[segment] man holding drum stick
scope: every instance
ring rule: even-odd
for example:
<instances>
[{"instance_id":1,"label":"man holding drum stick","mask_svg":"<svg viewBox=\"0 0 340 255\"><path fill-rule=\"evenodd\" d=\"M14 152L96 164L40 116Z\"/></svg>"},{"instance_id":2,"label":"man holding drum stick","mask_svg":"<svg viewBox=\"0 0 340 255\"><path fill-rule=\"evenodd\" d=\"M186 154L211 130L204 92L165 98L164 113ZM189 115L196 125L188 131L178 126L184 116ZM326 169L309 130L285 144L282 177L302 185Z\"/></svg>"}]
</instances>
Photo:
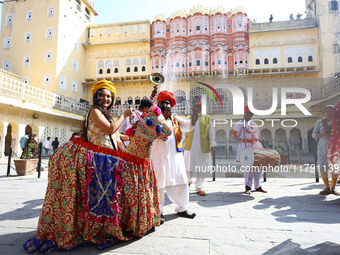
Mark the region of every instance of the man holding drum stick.
<instances>
[{"instance_id":1,"label":"man holding drum stick","mask_svg":"<svg viewBox=\"0 0 340 255\"><path fill-rule=\"evenodd\" d=\"M256 128L255 124L249 126L249 122L253 116L253 113L249 109L248 104L244 108L244 120L240 120L240 121L236 123L233 133L233 138L239 142L238 152L237 153L236 162L240 162L240 155L243 149L248 148L264 148L260 142L260 138L257 127ZM258 169L259 170L253 170L250 168L246 169L244 174L245 178L245 193L249 195L251 194L251 189L253 181L254 181L255 190L260 192L267 193L267 191L263 190L261 186L262 170Z\"/></svg>"}]
</instances>

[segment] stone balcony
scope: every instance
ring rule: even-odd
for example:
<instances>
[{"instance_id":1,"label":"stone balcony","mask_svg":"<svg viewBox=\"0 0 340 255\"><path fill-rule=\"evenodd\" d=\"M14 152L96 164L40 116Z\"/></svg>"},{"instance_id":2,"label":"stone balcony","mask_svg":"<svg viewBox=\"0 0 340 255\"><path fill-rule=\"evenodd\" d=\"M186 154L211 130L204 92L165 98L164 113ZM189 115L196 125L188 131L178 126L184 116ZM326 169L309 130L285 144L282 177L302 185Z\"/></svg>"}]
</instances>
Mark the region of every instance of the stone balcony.
<instances>
[{"instance_id":1,"label":"stone balcony","mask_svg":"<svg viewBox=\"0 0 340 255\"><path fill-rule=\"evenodd\" d=\"M288 30L297 29L301 29L312 28L317 27L317 24L316 19L310 18L311 19L291 20L282 21L270 22L257 23L251 22L249 24L249 33L266 32L277 31Z\"/></svg>"}]
</instances>

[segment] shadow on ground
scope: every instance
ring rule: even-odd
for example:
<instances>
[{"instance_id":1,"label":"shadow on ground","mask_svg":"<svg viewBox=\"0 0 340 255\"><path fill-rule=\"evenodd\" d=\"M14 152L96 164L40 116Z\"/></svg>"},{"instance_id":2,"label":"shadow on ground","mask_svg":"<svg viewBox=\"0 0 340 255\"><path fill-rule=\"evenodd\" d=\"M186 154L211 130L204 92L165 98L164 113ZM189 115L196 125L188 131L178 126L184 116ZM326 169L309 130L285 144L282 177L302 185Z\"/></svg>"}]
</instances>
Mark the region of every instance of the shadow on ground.
<instances>
[{"instance_id":1,"label":"shadow on ground","mask_svg":"<svg viewBox=\"0 0 340 255\"><path fill-rule=\"evenodd\" d=\"M0 221L9 220L23 220L31 218L39 217L41 210L41 208L35 208L42 205L44 200L42 199L34 199L36 200L31 200L23 202L24 206L23 207L16 209L12 211L1 214L0 215Z\"/></svg>"},{"instance_id":2,"label":"shadow on ground","mask_svg":"<svg viewBox=\"0 0 340 255\"><path fill-rule=\"evenodd\" d=\"M304 249L301 248L300 244L295 243L290 240L292 239L289 239L271 249L264 253L262 254L265 255L271 255L292 254L307 255L312 254L333 255L340 254L340 245L330 242L326 242Z\"/></svg>"}]
</instances>

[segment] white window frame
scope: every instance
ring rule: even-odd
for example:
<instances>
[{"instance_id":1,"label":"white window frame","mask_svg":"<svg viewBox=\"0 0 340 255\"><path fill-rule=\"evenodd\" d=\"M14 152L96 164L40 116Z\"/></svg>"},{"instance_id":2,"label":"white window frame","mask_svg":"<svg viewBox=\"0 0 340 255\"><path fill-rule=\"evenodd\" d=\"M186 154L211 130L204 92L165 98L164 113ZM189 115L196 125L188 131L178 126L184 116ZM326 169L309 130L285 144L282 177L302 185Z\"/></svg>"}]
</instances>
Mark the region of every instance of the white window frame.
<instances>
[{"instance_id":1,"label":"white window frame","mask_svg":"<svg viewBox=\"0 0 340 255\"><path fill-rule=\"evenodd\" d=\"M26 14L26 22L32 22L33 16L33 11L29 10L31 11L27 11ZM29 17L30 14L31 17Z\"/></svg>"},{"instance_id":2,"label":"white window frame","mask_svg":"<svg viewBox=\"0 0 340 255\"><path fill-rule=\"evenodd\" d=\"M77 84L78 86L77 82L78 81L72 80L72 91L77 92Z\"/></svg>"},{"instance_id":3,"label":"white window frame","mask_svg":"<svg viewBox=\"0 0 340 255\"><path fill-rule=\"evenodd\" d=\"M10 61L4 61L3 63L3 67L2 68L7 71L11 70L10 69Z\"/></svg>"},{"instance_id":4,"label":"white window frame","mask_svg":"<svg viewBox=\"0 0 340 255\"><path fill-rule=\"evenodd\" d=\"M25 67L29 67L30 65L31 59L30 61L30 56L24 56L23 61L23 66Z\"/></svg>"},{"instance_id":5,"label":"white window frame","mask_svg":"<svg viewBox=\"0 0 340 255\"><path fill-rule=\"evenodd\" d=\"M51 84L51 75L49 74L45 74L44 77L44 81L43 85L46 86L50 86Z\"/></svg>"},{"instance_id":6,"label":"white window frame","mask_svg":"<svg viewBox=\"0 0 340 255\"><path fill-rule=\"evenodd\" d=\"M66 90L66 78L62 76L60 76L59 83L59 87L62 89Z\"/></svg>"},{"instance_id":7,"label":"white window frame","mask_svg":"<svg viewBox=\"0 0 340 255\"><path fill-rule=\"evenodd\" d=\"M49 40L53 39L54 35L54 29L52 28L47 28L46 33L46 39Z\"/></svg>"},{"instance_id":8,"label":"white window frame","mask_svg":"<svg viewBox=\"0 0 340 255\"><path fill-rule=\"evenodd\" d=\"M45 54L45 62L51 62L52 60L52 51L46 51ZM47 56L50 55L50 57Z\"/></svg>"},{"instance_id":9,"label":"white window frame","mask_svg":"<svg viewBox=\"0 0 340 255\"><path fill-rule=\"evenodd\" d=\"M12 38L10 37L6 37L4 41L4 48L11 48L11 42Z\"/></svg>"},{"instance_id":10,"label":"white window frame","mask_svg":"<svg viewBox=\"0 0 340 255\"><path fill-rule=\"evenodd\" d=\"M8 14L6 17L6 26L12 26L13 24L13 14ZM11 18L10 22L9 19L9 18Z\"/></svg>"},{"instance_id":11,"label":"white window frame","mask_svg":"<svg viewBox=\"0 0 340 255\"><path fill-rule=\"evenodd\" d=\"M47 17L54 17L55 15L55 8L53 7L48 7L47 10Z\"/></svg>"},{"instance_id":12,"label":"white window frame","mask_svg":"<svg viewBox=\"0 0 340 255\"><path fill-rule=\"evenodd\" d=\"M25 44L31 44L32 34L31 32L27 32L25 35Z\"/></svg>"},{"instance_id":13,"label":"white window frame","mask_svg":"<svg viewBox=\"0 0 340 255\"><path fill-rule=\"evenodd\" d=\"M29 78L27 77L22 77L22 80L24 84L28 84L29 82Z\"/></svg>"},{"instance_id":14,"label":"white window frame","mask_svg":"<svg viewBox=\"0 0 340 255\"><path fill-rule=\"evenodd\" d=\"M72 64L73 70L78 71L78 61L75 59L73 59Z\"/></svg>"}]
</instances>

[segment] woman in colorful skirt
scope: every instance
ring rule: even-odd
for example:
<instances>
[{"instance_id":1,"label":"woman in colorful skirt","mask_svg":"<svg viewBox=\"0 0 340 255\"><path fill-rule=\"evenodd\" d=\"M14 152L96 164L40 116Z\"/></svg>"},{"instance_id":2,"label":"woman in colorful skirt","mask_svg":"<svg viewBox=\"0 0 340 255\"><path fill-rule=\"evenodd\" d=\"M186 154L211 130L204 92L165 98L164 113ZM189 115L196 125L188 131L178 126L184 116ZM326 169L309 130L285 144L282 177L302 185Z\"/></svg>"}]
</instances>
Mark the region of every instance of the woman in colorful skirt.
<instances>
[{"instance_id":1,"label":"woman in colorful skirt","mask_svg":"<svg viewBox=\"0 0 340 255\"><path fill-rule=\"evenodd\" d=\"M39 220L36 234L23 245L27 252L31 253L37 250L43 253L48 253L59 249L69 250L78 246L94 244L100 249L112 246L119 240L125 241L130 240L135 236L141 237L156 226L160 226L160 213L157 183L152 163L149 159L149 153L152 141L157 138L166 139L171 133L171 128L167 127L159 108L155 108L143 119L139 116L140 120L131 131L131 142L126 152L117 130L124 119L132 114L132 110L128 109L114 122L109 112L116 94L114 83L102 80L93 85L92 92L94 105L87 115L84 123L83 134L84 139L74 138L61 147L50 157L49 166L48 186L41 214Z\"/></svg>"},{"instance_id":2,"label":"woman in colorful skirt","mask_svg":"<svg viewBox=\"0 0 340 255\"><path fill-rule=\"evenodd\" d=\"M334 108L332 112L332 128L328 150L328 153L327 153L330 171L332 174L339 175L340 173L340 101L339 101Z\"/></svg>"}]
</instances>

